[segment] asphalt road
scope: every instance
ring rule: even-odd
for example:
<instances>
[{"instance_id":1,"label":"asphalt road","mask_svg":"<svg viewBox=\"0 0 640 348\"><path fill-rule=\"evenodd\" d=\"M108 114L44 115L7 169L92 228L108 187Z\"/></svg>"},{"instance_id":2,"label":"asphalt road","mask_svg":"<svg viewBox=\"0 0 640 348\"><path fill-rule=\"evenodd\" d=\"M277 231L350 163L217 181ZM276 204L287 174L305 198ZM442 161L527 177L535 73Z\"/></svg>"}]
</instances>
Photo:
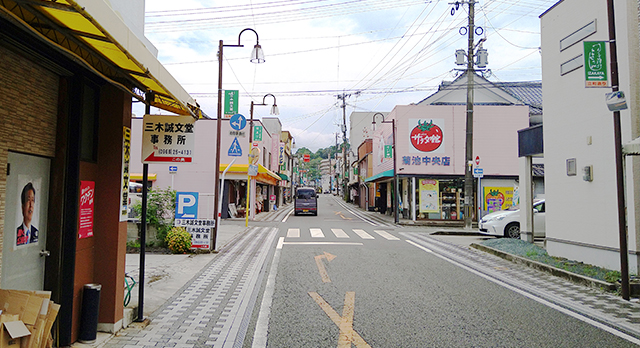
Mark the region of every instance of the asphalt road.
<instances>
[{"instance_id":1,"label":"asphalt road","mask_svg":"<svg viewBox=\"0 0 640 348\"><path fill-rule=\"evenodd\" d=\"M413 233L422 233L417 228L388 226L361 220L331 195L320 195L318 216L288 216L285 222L271 223L279 229L279 247L269 256L273 261L269 264L271 279L265 277L262 287L264 291L258 303L267 301L267 306L257 306L244 347L263 347L265 338L267 347L533 347L636 347L632 343L486 279L440 257L426 247L407 237Z\"/></svg>"}]
</instances>

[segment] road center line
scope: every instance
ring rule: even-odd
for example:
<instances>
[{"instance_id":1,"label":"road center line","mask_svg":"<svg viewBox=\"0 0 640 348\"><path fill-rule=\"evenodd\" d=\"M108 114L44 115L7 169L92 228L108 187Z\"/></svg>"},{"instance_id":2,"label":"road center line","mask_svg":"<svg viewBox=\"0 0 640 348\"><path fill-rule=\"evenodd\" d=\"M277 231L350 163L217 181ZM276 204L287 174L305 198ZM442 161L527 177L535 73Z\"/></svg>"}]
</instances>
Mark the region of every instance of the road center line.
<instances>
[{"instance_id":1,"label":"road center line","mask_svg":"<svg viewBox=\"0 0 640 348\"><path fill-rule=\"evenodd\" d=\"M353 321L355 305L355 292L347 292L345 295L342 318L317 292L310 292L308 293L334 323L339 327L340 331L338 343L338 348L350 348L352 343L358 348L371 348L371 347L353 328Z\"/></svg>"}]
</instances>

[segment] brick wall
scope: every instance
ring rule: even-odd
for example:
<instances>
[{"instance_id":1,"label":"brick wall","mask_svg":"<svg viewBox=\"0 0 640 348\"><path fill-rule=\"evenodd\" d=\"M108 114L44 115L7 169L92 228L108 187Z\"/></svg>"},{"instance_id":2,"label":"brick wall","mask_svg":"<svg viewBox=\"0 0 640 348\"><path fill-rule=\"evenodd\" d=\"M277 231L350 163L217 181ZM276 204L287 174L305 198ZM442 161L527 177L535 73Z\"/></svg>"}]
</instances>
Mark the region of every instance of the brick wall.
<instances>
[{"instance_id":1,"label":"brick wall","mask_svg":"<svg viewBox=\"0 0 640 348\"><path fill-rule=\"evenodd\" d=\"M47 157L54 157L59 77L55 74L9 49L0 46L0 56L2 60L0 67L0 268L2 257L3 233L5 210L7 156L9 151L13 151Z\"/></svg>"}]
</instances>

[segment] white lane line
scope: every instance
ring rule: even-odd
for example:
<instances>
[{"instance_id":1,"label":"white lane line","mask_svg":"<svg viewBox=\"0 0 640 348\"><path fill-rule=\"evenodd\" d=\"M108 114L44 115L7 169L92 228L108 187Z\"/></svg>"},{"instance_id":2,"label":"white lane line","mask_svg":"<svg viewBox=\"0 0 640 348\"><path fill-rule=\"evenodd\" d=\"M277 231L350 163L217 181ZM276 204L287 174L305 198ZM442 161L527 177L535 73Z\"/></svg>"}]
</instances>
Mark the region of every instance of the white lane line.
<instances>
[{"instance_id":1,"label":"white lane line","mask_svg":"<svg viewBox=\"0 0 640 348\"><path fill-rule=\"evenodd\" d=\"M384 238L388 240L401 240L397 237L396 237L389 233L383 230L374 230L374 232L378 234Z\"/></svg>"},{"instance_id":2,"label":"white lane line","mask_svg":"<svg viewBox=\"0 0 640 348\"><path fill-rule=\"evenodd\" d=\"M289 228L287 232L287 238L299 238L300 236L300 229Z\"/></svg>"},{"instance_id":3,"label":"white lane line","mask_svg":"<svg viewBox=\"0 0 640 348\"><path fill-rule=\"evenodd\" d=\"M433 251L425 247L414 242L410 240L407 240L405 241L427 252L432 253L433 253Z\"/></svg>"},{"instance_id":4,"label":"white lane line","mask_svg":"<svg viewBox=\"0 0 640 348\"><path fill-rule=\"evenodd\" d=\"M420 245L409 240L406 241L423 250L432 253L439 258L477 275L487 280L511 290L519 294L563 313L621 338L636 344L636 345L640 345L640 340L636 338L609 326L566 308L556 304L534 294L524 291L501 280L492 277L454 260L434 252Z\"/></svg>"},{"instance_id":5,"label":"white lane line","mask_svg":"<svg viewBox=\"0 0 640 348\"><path fill-rule=\"evenodd\" d=\"M325 237L321 229L317 228L312 228L310 229L311 237L314 238L323 238Z\"/></svg>"},{"instance_id":6,"label":"white lane line","mask_svg":"<svg viewBox=\"0 0 640 348\"><path fill-rule=\"evenodd\" d=\"M280 237L274 254L269 272L257 321L253 339L252 348L264 348L267 344L268 326L273 295L275 287L275 280L283 242L284 242L284 237Z\"/></svg>"},{"instance_id":7,"label":"white lane line","mask_svg":"<svg viewBox=\"0 0 640 348\"><path fill-rule=\"evenodd\" d=\"M285 223L293 212L293 209L291 209L285 216L283 220L281 221L284 223Z\"/></svg>"},{"instance_id":8,"label":"white lane line","mask_svg":"<svg viewBox=\"0 0 640 348\"><path fill-rule=\"evenodd\" d=\"M336 237L339 238L350 238L346 232L343 231L345 230L339 229L331 229L331 230Z\"/></svg>"},{"instance_id":9,"label":"white lane line","mask_svg":"<svg viewBox=\"0 0 640 348\"><path fill-rule=\"evenodd\" d=\"M357 235L363 239L374 239L376 238L372 236L365 231L361 229L353 229L353 232L357 234Z\"/></svg>"},{"instance_id":10,"label":"white lane line","mask_svg":"<svg viewBox=\"0 0 640 348\"><path fill-rule=\"evenodd\" d=\"M282 244L287 245L351 245L362 246L363 244L364 243L354 242L285 242Z\"/></svg>"}]
</instances>

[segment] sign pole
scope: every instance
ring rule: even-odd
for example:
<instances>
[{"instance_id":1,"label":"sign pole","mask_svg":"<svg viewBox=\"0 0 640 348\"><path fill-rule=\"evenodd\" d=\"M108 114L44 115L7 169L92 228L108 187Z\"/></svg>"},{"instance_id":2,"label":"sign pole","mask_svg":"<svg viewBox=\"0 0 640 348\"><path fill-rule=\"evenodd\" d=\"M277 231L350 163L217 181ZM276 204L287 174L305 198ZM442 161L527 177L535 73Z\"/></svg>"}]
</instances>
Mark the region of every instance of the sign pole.
<instances>
[{"instance_id":1,"label":"sign pole","mask_svg":"<svg viewBox=\"0 0 640 348\"><path fill-rule=\"evenodd\" d=\"M147 215L148 177L148 163L143 163L143 176L142 199L141 224L140 231L140 244L139 267L139 279L138 309L137 322L141 322L145 321L143 312L144 302L145 267L146 239ZM151 100L153 99L153 95L151 92L147 92L145 96L145 114L150 114Z\"/></svg>"}]
</instances>

